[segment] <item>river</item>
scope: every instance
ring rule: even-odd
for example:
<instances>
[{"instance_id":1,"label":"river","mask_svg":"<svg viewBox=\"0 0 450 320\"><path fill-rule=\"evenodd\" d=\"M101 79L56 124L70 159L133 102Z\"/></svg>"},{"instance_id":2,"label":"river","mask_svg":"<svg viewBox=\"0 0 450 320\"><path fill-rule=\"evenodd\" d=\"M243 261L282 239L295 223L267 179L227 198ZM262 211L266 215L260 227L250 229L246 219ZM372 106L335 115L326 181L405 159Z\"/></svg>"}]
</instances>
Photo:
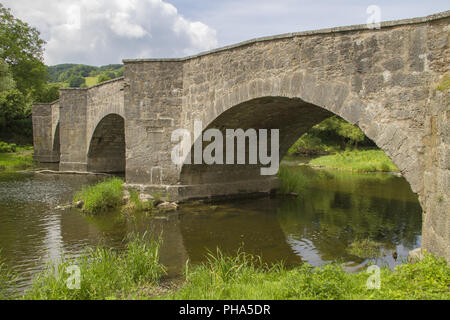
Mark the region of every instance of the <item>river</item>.
<instances>
[{"instance_id":1,"label":"river","mask_svg":"<svg viewBox=\"0 0 450 320\"><path fill-rule=\"evenodd\" d=\"M177 276L188 258L193 264L204 261L206 253L220 247L224 252L233 253L240 248L246 252L261 255L266 262L283 262L290 267L305 262L317 266L336 261L341 262L348 271L358 271L369 262L393 268L405 259L409 251L420 246L422 221L420 204L404 178L388 174L359 174L336 171L312 169L306 166L289 166L290 170L295 170L305 177L305 186L299 197L275 197L222 202L213 204L195 203L182 204L176 213L153 215L140 214L127 216L115 211L96 217L85 216L75 209L59 210L58 206L70 202L75 192L82 186L96 183L103 178L96 176L70 175L55 175L31 173L0 173L0 256L7 266L19 274L18 289L22 292L28 288L34 275L45 268L47 262L55 262L63 256L77 256L83 253L88 245L102 245L120 250L124 245L128 234L146 232L155 236L162 235L161 261L168 267L168 276ZM347 249L354 240L367 238L381 242L386 256L375 259L362 259L350 254ZM394 260L391 253L395 249L398 253L398 259Z\"/></svg>"}]
</instances>

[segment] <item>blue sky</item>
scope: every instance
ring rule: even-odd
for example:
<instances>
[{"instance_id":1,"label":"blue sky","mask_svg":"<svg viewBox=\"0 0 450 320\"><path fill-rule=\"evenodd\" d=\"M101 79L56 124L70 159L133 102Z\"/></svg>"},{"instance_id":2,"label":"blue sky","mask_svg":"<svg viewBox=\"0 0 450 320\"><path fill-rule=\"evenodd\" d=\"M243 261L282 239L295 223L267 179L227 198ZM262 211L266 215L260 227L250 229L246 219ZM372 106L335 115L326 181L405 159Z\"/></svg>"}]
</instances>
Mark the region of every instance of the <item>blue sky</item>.
<instances>
[{"instance_id":1,"label":"blue sky","mask_svg":"<svg viewBox=\"0 0 450 320\"><path fill-rule=\"evenodd\" d=\"M125 58L143 58L180 57L263 36L341 26L366 23L368 16L366 10L368 6L375 5L380 8L382 21L424 16L450 9L449 0L410 1L402 0L395 1L377 0L372 1L358 0L341 1L337 0L224 0L220 1L190 0L2 0L5 6L12 8L14 14L39 29L47 42L45 56L45 62L50 65L62 63L80 63L96 65L119 63Z\"/></svg>"}]
</instances>

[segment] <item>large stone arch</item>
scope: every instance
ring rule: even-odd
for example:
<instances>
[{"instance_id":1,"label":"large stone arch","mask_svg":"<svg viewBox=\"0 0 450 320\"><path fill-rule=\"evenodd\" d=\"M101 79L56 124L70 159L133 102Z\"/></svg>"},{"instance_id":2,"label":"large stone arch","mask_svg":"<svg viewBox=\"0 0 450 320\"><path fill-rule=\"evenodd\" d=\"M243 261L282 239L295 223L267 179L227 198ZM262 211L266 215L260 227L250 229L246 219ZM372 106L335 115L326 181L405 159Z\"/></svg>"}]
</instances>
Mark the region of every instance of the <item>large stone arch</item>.
<instances>
[{"instance_id":1,"label":"large stone arch","mask_svg":"<svg viewBox=\"0 0 450 320\"><path fill-rule=\"evenodd\" d=\"M117 173L121 173L125 172L125 121L123 117L117 114L109 114L100 120L90 139L87 156L87 170L91 172Z\"/></svg>"},{"instance_id":2,"label":"large stone arch","mask_svg":"<svg viewBox=\"0 0 450 320\"><path fill-rule=\"evenodd\" d=\"M299 136L321 121L333 115L337 115L351 123L360 127L364 133L378 145L394 162L411 185L413 191L417 193L423 189L423 182L418 173L421 164L419 155L421 135L417 130L411 130L408 121L400 122L391 120L381 104L371 104L360 100L349 85L337 82L322 82L315 77L304 72L300 71L266 79L254 79L236 87L228 93L218 97L207 105L199 120L202 120L204 130L210 128L244 129L253 128L257 129L272 128L280 129L280 157L282 157ZM237 178L256 180L259 170L254 170L253 179L248 175L243 175L238 166L226 171L230 176L232 180ZM180 169L180 181L188 184L203 183L207 181L192 181L182 175L187 171L192 171L198 177L199 172L193 165ZM216 169L199 166L200 170L206 170L210 172ZM224 181L217 176L215 182ZM193 133L193 122L189 127ZM230 171L238 172L235 177ZM211 178L208 182L212 182L215 178Z\"/></svg>"}]
</instances>

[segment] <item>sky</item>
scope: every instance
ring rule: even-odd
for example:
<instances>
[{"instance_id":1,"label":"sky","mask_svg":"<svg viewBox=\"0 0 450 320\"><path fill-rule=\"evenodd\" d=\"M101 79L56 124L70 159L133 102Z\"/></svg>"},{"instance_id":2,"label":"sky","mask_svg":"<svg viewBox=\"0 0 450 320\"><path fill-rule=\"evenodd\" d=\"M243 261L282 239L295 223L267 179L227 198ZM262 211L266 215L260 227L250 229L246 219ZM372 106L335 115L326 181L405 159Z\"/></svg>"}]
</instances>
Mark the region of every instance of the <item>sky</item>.
<instances>
[{"instance_id":1,"label":"sky","mask_svg":"<svg viewBox=\"0 0 450 320\"><path fill-rule=\"evenodd\" d=\"M450 4L449 0L345 0L180 0L0 0L3 5L12 9L14 15L38 29L46 42L44 58L46 64L53 65L63 63L79 63L98 66L115 63L121 63L122 59L145 58L165 58L182 57L259 37L279 34L366 23L368 19L373 13L367 13L367 8L372 5L378 6L381 21L418 17L449 10Z\"/></svg>"}]
</instances>

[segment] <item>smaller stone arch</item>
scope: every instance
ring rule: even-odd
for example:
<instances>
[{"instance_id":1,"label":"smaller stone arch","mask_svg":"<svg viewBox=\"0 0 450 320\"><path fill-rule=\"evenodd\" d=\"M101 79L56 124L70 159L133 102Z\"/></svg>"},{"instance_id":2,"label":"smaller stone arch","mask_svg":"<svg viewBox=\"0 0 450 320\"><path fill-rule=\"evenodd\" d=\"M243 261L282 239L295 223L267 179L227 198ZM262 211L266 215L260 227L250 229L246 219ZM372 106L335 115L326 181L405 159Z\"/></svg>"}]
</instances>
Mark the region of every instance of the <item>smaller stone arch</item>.
<instances>
[{"instance_id":1,"label":"smaller stone arch","mask_svg":"<svg viewBox=\"0 0 450 320\"><path fill-rule=\"evenodd\" d=\"M116 114L109 114L102 118L97 125L90 139L87 157L87 170L90 172L115 173L124 173L126 161L125 156L125 122L123 116Z\"/></svg>"}]
</instances>

